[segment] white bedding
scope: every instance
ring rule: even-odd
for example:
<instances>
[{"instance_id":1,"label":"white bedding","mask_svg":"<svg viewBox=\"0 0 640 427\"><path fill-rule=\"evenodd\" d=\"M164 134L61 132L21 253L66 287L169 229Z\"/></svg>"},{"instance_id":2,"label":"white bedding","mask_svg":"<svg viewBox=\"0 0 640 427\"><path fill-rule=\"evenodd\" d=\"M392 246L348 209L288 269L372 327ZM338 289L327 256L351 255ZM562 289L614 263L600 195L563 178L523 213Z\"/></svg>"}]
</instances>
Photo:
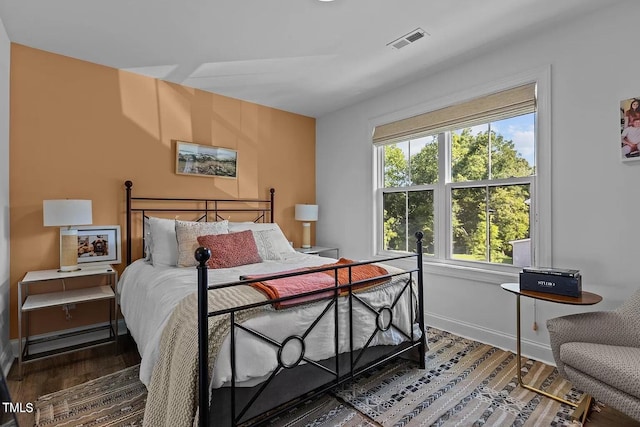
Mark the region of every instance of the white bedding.
<instances>
[{"instance_id":1,"label":"white bedding","mask_svg":"<svg viewBox=\"0 0 640 427\"><path fill-rule=\"evenodd\" d=\"M196 291L197 271L195 267L176 267L154 266L143 260L138 260L126 268L118 284L121 309L130 332L137 344L141 358L140 379L145 385L149 385L153 368L159 353L158 348L163 329L177 303L187 295ZM327 305L325 301L281 310L267 310L243 324L280 342L289 336L303 333ZM237 356L236 386L252 386L261 381L277 366L277 348L254 338L245 339L246 333L240 330L236 334ZM266 261L234 268L209 270L209 284L237 281L240 275L274 273L282 271L331 263L336 260L316 256L295 253L280 261ZM318 360L330 357L334 354L333 308L313 330L305 341L305 356ZM358 303L354 303L354 319L366 319L362 322L354 322L356 348L362 348L375 328L375 315ZM229 360L229 338L223 342L213 372L212 387L219 387L229 383L231 379L231 370ZM393 283L357 294L375 307L391 305L401 285ZM393 313L393 323L409 335L413 326L416 339L420 336L419 328L408 321L408 292L403 295L407 303L397 305ZM348 327L348 300L340 297L339 306L341 330L339 344L340 351L349 350ZM405 338L393 328L378 333L370 345L400 344ZM395 269L384 265L391 272Z\"/></svg>"}]
</instances>

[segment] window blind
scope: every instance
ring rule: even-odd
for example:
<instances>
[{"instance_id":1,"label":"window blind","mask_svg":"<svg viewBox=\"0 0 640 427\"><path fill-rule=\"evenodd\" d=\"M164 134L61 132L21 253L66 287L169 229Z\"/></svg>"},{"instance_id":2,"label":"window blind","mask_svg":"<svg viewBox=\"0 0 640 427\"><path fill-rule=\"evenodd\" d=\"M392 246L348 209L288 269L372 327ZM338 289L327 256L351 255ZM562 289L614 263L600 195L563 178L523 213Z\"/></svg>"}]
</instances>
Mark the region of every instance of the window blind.
<instances>
[{"instance_id":1,"label":"window blind","mask_svg":"<svg viewBox=\"0 0 640 427\"><path fill-rule=\"evenodd\" d=\"M378 126L374 129L373 144L385 144L395 142L413 136L432 134L443 131L457 129L533 112L535 111L535 83L531 83L464 102L390 123Z\"/></svg>"}]
</instances>

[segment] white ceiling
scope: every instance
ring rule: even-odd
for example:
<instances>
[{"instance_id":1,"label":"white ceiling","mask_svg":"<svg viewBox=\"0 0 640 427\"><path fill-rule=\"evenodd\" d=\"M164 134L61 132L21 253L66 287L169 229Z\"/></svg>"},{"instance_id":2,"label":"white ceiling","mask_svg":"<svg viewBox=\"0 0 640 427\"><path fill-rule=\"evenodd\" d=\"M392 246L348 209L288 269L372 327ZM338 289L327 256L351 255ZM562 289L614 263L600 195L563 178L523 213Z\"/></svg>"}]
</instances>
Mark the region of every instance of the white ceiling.
<instances>
[{"instance_id":1,"label":"white ceiling","mask_svg":"<svg viewBox=\"0 0 640 427\"><path fill-rule=\"evenodd\" d=\"M0 0L0 17L12 42L221 94L313 117L317 117L363 100L436 70L460 58L477 54L492 46L559 24L566 19L617 3L623 0L340 0L332 2L306 0ZM386 45L417 28L423 28L429 35L399 50Z\"/></svg>"}]
</instances>

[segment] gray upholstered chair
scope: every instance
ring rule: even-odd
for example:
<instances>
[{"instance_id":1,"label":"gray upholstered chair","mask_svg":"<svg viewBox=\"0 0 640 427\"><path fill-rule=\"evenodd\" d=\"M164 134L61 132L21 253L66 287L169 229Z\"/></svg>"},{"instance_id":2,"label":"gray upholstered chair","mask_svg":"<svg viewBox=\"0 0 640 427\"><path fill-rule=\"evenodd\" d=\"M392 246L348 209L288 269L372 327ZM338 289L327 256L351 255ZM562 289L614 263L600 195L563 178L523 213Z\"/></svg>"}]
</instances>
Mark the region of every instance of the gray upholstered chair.
<instances>
[{"instance_id":1,"label":"gray upholstered chair","mask_svg":"<svg viewBox=\"0 0 640 427\"><path fill-rule=\"evenodd\" d=\"M601 402L626 414L640 422L640 289L614 311L591 312L559 317L547 321L552 351L559 373L577 388L589 394Z\"/></svg>"}]
</instances>

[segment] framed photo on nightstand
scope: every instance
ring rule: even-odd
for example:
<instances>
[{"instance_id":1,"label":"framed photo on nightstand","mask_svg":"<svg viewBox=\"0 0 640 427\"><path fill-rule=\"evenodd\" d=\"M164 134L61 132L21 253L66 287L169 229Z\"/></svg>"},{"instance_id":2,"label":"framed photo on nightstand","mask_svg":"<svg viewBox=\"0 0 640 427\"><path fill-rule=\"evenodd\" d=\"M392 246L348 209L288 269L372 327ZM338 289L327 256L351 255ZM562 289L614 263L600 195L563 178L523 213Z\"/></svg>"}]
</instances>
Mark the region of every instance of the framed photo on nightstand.
<instances>
[{"instance_id":1,"label":"framed photo on nightstand","mask_svg":"<svg viewBox=\"0 0 640 427\"><path fill-rule=\"evenodd\" d=\"M91 264L96 266L105 264L117 264L121 263L121 246L120 225L103 225L101 226L82 226L74 227L78 233L78 264Z\"/></svg>"}]
</instances>

